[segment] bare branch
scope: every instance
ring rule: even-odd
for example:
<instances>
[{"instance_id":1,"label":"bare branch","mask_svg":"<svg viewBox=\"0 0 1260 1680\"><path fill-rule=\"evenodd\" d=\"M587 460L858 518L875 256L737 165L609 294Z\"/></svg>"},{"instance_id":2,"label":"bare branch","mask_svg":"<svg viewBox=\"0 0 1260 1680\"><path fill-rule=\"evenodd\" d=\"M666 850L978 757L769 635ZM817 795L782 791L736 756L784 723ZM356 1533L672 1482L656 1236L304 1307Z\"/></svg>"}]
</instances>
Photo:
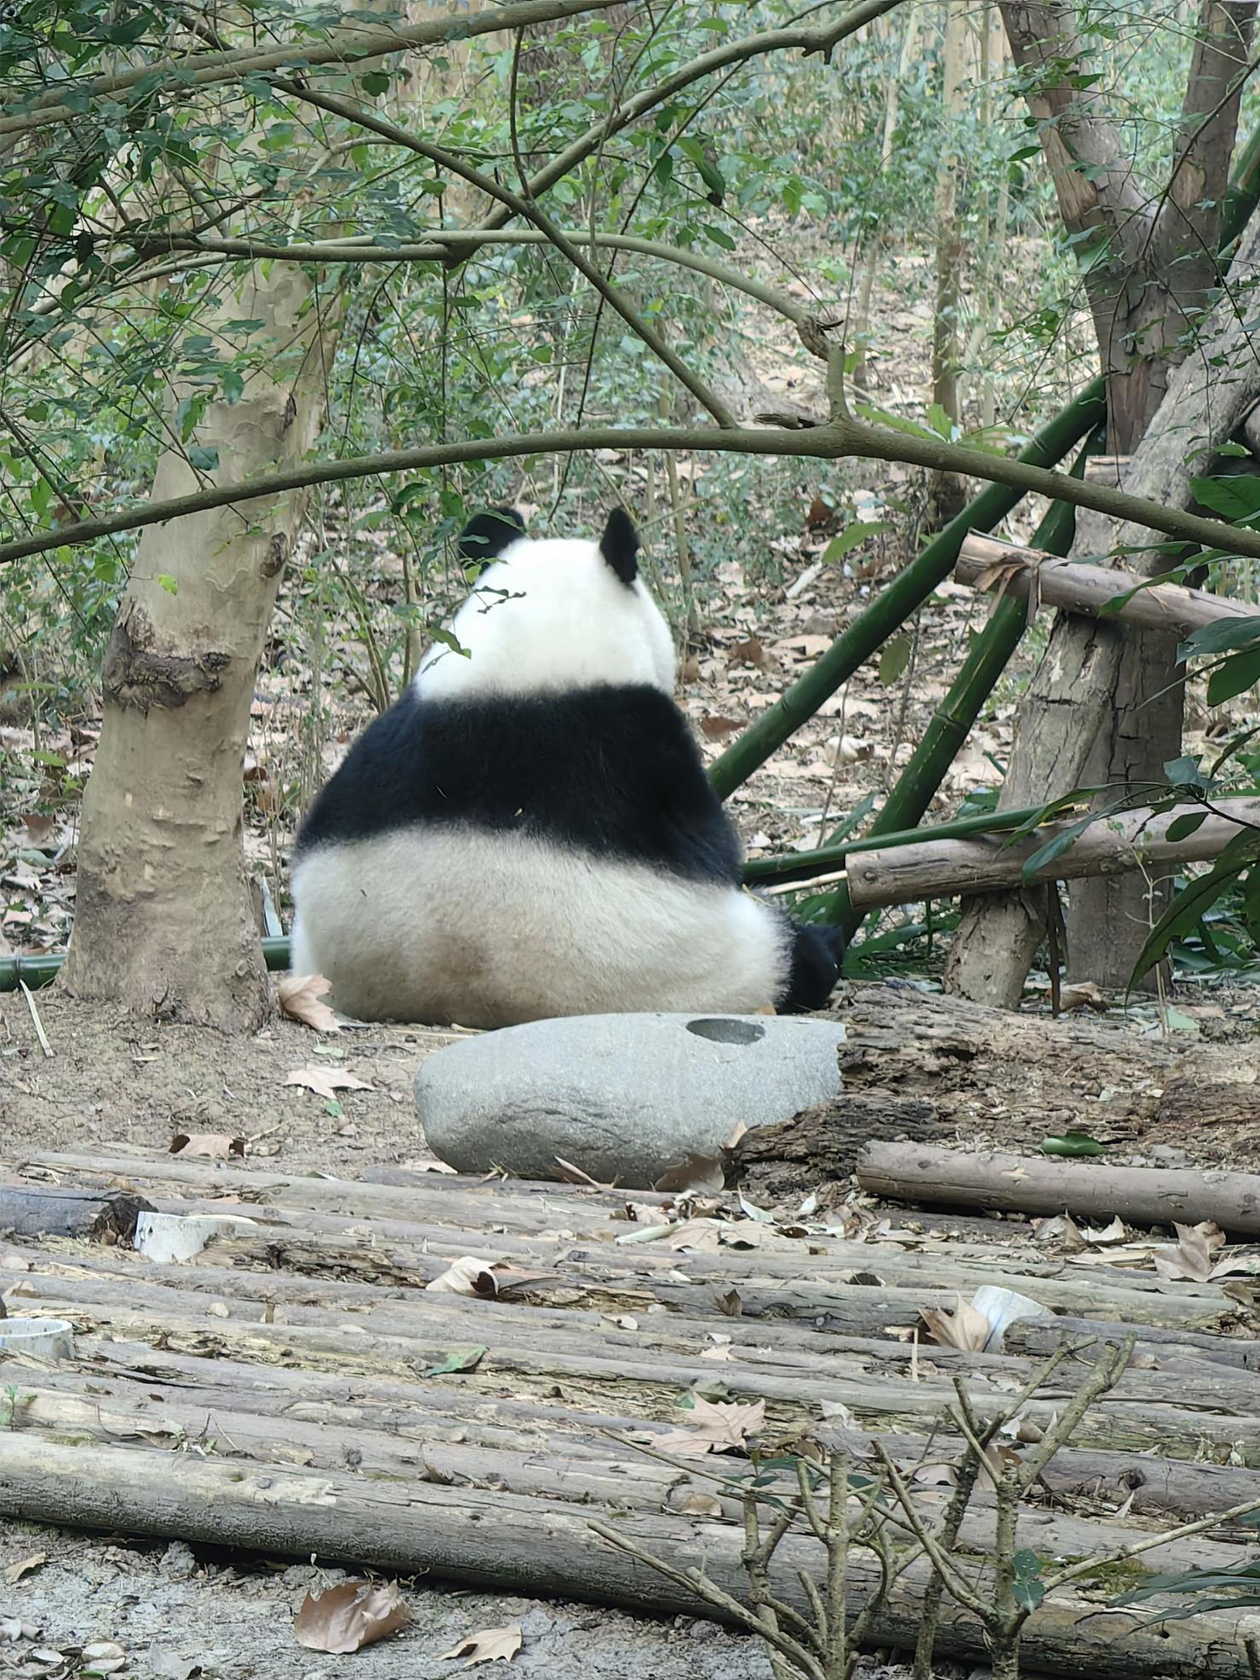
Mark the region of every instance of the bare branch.
<instances>
[{"instance_id":1,"label":"bare branch","mask_svg":"<svg viewBox=\"0 0 1260 1680\"><path fill-rule=\"evenodd\" d=\"M299 63L304 67L331 64L342 65L440 43L613 8L621 0L518 0L518 4L493 7L478 13L455 13L410 24L386 27L351 27L331 33L325 40L291 41L263 49L253 45L229 51L185 54L79 84L75 92L92 101L121 92L143 81L157 87L164 84L185 94L191 89ZM82 115L64 104L66 85L61 83L31 102L27 111L0 118L0 135L24 132L56 124L82 122Z\"/></svg>"},{"instance_id":2,"label":"bare branch","mask_svg":"<svg viewBox=\"0 0 1260 1680\"><path fill-rule=\"evenodd\" d=\"M667 344L594 263L585 258L557 225L539 207L455 155L339 97L319 93L285 81L279 85L294 96L378 134L464 179L523 219L532 222L649 347L722 427L733 428L736 421L726 406Z\"/></svg>"}]
</instances>

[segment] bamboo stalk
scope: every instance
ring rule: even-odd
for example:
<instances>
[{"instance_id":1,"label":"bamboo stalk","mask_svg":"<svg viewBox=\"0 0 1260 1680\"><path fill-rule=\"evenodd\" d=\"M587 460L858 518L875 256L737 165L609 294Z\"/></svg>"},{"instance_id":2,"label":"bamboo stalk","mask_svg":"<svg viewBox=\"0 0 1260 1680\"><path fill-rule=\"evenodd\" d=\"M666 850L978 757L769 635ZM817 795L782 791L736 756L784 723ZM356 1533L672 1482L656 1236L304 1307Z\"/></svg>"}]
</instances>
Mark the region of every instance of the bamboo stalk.
<instances>
[{"instance_id":1,"label":"bamboo stalk","mask_svg":"<svg viewBox=\"0 0 1260 1680\"><path fill-rule=\"evenodd\" d=\"M1029 617L1024 601L1003 599L998 603L983 631L976 637L946 697L931 720L921 740L863 838L867 843L883 834L913 830L930 805L975 722L1019 644ZM1035 531L1033 542L1046 553L1064 556L1070 549L1075 530L1075 508L1058 501L1051 506ZM828 897L820 918L842 927L851 938L865 915L854 909L847 884ZM1073 465L1070 475L1081 477L1097 434L1085 444Z\"/></svg>"},{"instance_id":2,"label":"bamboo stalk","mask_svg":"<svg viewBox=\"0 0 1260 1680\"><path fill-rule=\"evenodd\" d=\"M740 786L893 634L952 571L964 538L972 529L989 530L1018 504L1022 493L1004 485L990 484L921 551L835 640L809 671L790 686L775 704L710 767L710 779L723 799ZM1038 431L1016 458L1025 464L1052 467L1103 419L1103 383L1100 377L1089 383L1076 399Z\"/></svg>"}]
</instances>

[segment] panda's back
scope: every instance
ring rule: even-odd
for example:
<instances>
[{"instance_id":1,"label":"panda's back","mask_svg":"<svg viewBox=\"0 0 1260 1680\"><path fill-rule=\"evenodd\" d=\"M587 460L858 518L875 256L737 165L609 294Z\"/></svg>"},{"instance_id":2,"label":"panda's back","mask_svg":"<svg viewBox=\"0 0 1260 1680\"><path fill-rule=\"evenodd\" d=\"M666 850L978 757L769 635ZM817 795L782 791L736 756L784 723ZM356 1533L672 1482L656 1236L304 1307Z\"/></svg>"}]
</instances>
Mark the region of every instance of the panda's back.
<instances>
[{"instance_id":1,"label":"panda's back","mask_svg":"<svg viewBox=\"0 0 1260 1680\"><path fill-rule=\"evenodd\" d=\"M478 699L428 700L410 691L365 731L314 803L297 838L297 859L316 847L348 844L423 826L468 828L501 837L514 834L569 847L598 858L641 862L690 879L728 884L738 880L741 853L735 831L712 790L688 727L672 700L651 687L600 685L565 693Z\"/></svg>"}]
</instances>

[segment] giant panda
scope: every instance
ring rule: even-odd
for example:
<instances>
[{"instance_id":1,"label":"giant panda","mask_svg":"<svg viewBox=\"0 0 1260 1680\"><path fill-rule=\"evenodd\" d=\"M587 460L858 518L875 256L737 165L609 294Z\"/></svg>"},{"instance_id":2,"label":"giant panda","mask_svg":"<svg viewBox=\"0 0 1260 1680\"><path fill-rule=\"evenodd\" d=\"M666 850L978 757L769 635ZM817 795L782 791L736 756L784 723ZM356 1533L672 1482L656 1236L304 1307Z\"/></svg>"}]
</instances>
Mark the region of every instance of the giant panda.
<instances>
[{"instance_id":1,"label":"giant panda","mask_svg":"<svg viewBox=\"0 0 1260 1680\"><path fill-rule=\"evenodd\" d=\"M676 665L670 630L639 575L637 531L623 510L612 511L600 540L530 540L514 508L474 517L458 541L465 558L490 560L450 625L456 648L440 641L426 654L406 694L364 732L316 798L300 830L294 854L292 969L329 978L333 1004L349 1016L495 1028L545 1017L608 1012L800 1012L825 1005L838 976L844 946L838 930L798 926L741 887L739 840L709 782L687 721L672 699Z\"/></svg>"}]
</instances>

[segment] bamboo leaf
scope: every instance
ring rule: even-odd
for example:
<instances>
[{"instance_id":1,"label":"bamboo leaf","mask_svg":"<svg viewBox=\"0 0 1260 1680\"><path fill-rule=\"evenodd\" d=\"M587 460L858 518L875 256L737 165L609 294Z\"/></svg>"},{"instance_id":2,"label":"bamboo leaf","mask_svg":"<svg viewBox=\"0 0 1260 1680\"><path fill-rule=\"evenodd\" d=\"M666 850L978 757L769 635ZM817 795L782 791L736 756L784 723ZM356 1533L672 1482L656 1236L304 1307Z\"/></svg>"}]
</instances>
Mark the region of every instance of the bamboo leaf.
<instances>
[{"instance_id":1,"label":"bamboo leaf","mask_svg":"<svg viewBox=\"0 0 1260 1680\"><path fill-rule=\"evenodd\" d=\"M1207 812L1189 813L1176 819L1168 826L1166 838L1174 844L1188 838L1206 821Z\"/></svg>"},{"instance_id":2,"label":"bamboo leaf","mask_svg":"<svg viewBox=\"0 0 1260 1680\"><path fill-rule=\"evenodd\" d=\"M1210 674L1207 690L1208 705L1218 705L1255 686L1260 680L1260 648L1253 648L1233 655Z\"/></svg>"}]
</instances>

